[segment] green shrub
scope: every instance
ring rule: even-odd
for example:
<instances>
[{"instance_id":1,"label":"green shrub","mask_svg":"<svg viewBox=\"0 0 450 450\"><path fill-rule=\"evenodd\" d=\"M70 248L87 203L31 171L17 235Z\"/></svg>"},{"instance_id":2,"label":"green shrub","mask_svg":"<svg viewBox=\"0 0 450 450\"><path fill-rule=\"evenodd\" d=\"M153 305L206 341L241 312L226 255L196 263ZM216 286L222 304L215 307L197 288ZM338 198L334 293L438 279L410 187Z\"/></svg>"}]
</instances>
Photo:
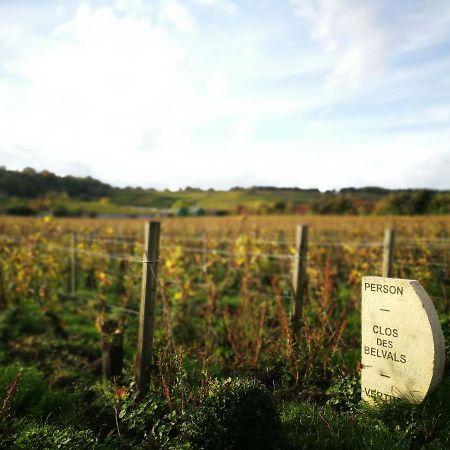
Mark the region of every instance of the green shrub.
<instances>
[{"instance_id":1,"label":"green shrub","mask_svg":"<svg viewBox=\"0 0 450 450\"><path fill-rule=\"evenodd\" d=\"M120 432L120 437L114 434L110 436L113 440L127 442L130 448L170 448L170 441L176 436L179 418L176 411L170 411L165 401L153 392L149 392L139 400L135 388L135 383L131 382L119 400L117 396L117 387L113 385L100 384L95 387L96 398L93 409L98 417L103 417L102 422L112 429L117 427ZM112 415L114 409L118 410L117 418ZM125 378L130 374L125 373ZM107 438L110 445L111 439Z\"/></svg>"},{"instance_id":2,"label":"green shrub","mask_svg":"<svg viewBox=\"0 0 450 450\"><path fill-rule=\"evenodd\" d=\"M329 397L327 404L338 410L347 411L354 411L360 402L361 398L361 390L359 377L342 377L331 385L326 392Z\"/></svg>"},{"instance_id":3,"label":"green shrub","mask_svg":"<svg viewBox=\"0 0 450 450\"><path fill-rule=\"evenodd\" d=\"M278 416L270 395L263 385L256 381L244 379L228 379L222 382L214 382L203 404L194 418L190 428L191 441L195 448L217 450L223 449L232 450L273 449L278 439L280 426Z\"/></svg>"}]
</instances>

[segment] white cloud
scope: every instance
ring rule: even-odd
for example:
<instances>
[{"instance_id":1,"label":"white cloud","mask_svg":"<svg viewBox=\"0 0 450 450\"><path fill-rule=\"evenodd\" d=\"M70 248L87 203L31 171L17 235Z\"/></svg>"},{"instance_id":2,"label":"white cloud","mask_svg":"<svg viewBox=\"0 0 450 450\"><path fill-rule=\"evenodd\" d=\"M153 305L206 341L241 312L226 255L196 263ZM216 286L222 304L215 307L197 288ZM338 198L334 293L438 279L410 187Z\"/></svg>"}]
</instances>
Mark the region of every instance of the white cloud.
<instances>
[{"instance_id":1,"label":"white cloud","mask_svg":"<svg viewBox=\"0 0 450 450\"><path fill-rule=\"evenodd\" d=\"M125 167L138 178L140 183L149 183L145 176L147 161L159 167L159 182L171 172L161 165L181 161L185 154L191 161L202 155L206 144L200 136L207 129L210 120L231 122L224 143L207 144L207 152L215 155L235 144L243 152L257 120L301 108L305 100L294 99L284 100L262 96L235 95L234 84L240 77L250 76L255 67L262 64L257 53L242 60L233 52L242 48L237 38L230 44L221 42L221 60L213 47L203 54L196 52L204 47L192 48L175 43L165 26L165 19L155 25L149 18L133 14L116 14L113 7L95 7L84 1L71 19L60 25L48 36L31 35L6 63L8 77L0 77L0 121L6 130L0 142L4 154L18 151L18 146L32 150L17 160L28 161L33 152L47 163L49 169L65 171L68 163L79 165L79 161L88 161L97 177L119 180L126 175ZM106 160L109 168L107 174L101 172ZM204 176L196 168L195 177Z\"/></svg>"},{"instance_id":2,"label":"white cloud","mask_svg":"<svg viewBox=\"0 0 450 450\"><path fill-rule=\"evenodd\" d=\"M161 22L173 26L177 31L186 32L192 32L196 27L196 23L195 19L190 12L187 7L183 5L180 1L176 0L162 0L161 4L160 4L158 17Z\"/></svg>"},{"instance_id":3,"label":"white cloud","mask_svg":"<svg viewBox=\"0 0 450 450\"><path fill-rule=\"evenodd\" d=\"M402 41L405 41L404 50L412 50L427 47L438 44L446 40L450 37L450 2L447 0L422 0L417 3L416 8L412 8L411 13L402 15L404 23L401 28L397 30L401 36Z\"/></svg>"},{"instance_id":4,"label":"white cloud","mask_svg":"<svg viewBox=\"0 0 450 450\"><path fill-rule=\"evenodd\" d=\"M10 47L15 44L18 40L23 34L24 30L19 27L15 26L12 24L3 24L5 25L0 27L0 39L5 47Z\"/></svg>"},{"instance_id":5,"label":"white cloud","mask_svg":"<svg viewBox=\"0 0 450 450\"><path fill-rule=\"evenodd\" d=\"M185 68L183 53L170 42L163 29L152 27L148 21L134 16L117 17L110 8L94 8L85 3L79 7L73 19L57 28L50 38L38 38L28 41L14 59L7 63L8 77L0 79L0 122L4 131L0 145L5 151L15 151L18 145L44 153L50 167L62 159L88 161L100 172L107 154L108 163L115 162L121 168L121 159L133 158L150 130L158 130L156 134L162 147L169 151L182 145L188 127L196 118L192 76Z\"/></svg>"},{"instance_id":6,"label":"white cloud","mask_svg":"<svg viewBox=\"0 0 450 450\"><path fill-rule=\"evenodd\" d=\"M202 8L220 9L227 2L216 0L146 0L99 2L82 2L75 11L67 7L62 25L42 28L42 17L23 27L21 22L11 23L10 30L24 30L12 37L7 51L0 47L0 162L11 168L29 166L64 173L89 174L114 184L179 188L184 185L227 187L234 184L265 184L331 188L350 185L378 184L389 186L414 186L432 180L442 158L449 149L450 133L445 125L449 117L449 104L439 93L448 91L448 64L430 56L432 62L413 63L390 70L389 63L393 49L385 47L393 35L391 24L381 20L375 8L351 8L363 4L354 0L303 1L299 13L311 21L314 38L325 50L321 52L311 46L303 29L285 30L285 21L259 25L257 12L252 23L235 24L218 14L207 14ZM321 79L328 72L332 85L355 87L349 96L349 89L324 89ZM370 90L366 84L367 77L384 66L385 71ZM444 37L442 26L431 41L419 39L421 47ZM420 44L402 38L401 51ZM420 21L408 14L408 21L418 30ZM299 20L291 15L291 26L298 28ZM244 2L236 12L248 14ZM419 176L422 166L427 175ZM409 107L413 99L418 108ZM295 38L303 42L296 47ZM285 42L294 42L292 49Z\"/></svg>"},{"instance_id":7,"label":"white cloud","mask_svg":"<svg viewBox=\"0 0 450 450\"><path fill-rule=\"evenodd\" d=\"M194 3L201 6L208 7L212 7L221 12L223 12L230 15L235 13L237 10L237 5L234 3L228 0L190 0Z\"/></svg>"},{"instance_id":8,"label":"white cloud","mask_svg":"<svg viewBox=\"0 0 450 450\"><path fill-rule=\"evenodd\" d=\"M144 0L116 0L114 6L117 11L122 13L131 14L135 14L137 15L146 13L147 9L147 6Z\"/></svg>"},{"instance_id":9,"label":"white cloud","mask_svg":"<svg viewBox=\"0 0 450 450\"><path fill-rule=\"evenodd\" d=\"M376 3L354 0L291 0L295 13L312 23L312 38L316 41L335 58L335 67L328 80L329 85L334 88L343 85L357 90L364 79L380 73L386 64L386 57L391 44L391 38L389 30L384 27L375 8Z\"/></svg>"},{"instance_id":10,"label":"white cloud","mask_svg":"<svg viewBox=\"0 0 450 450\"><path fill-rule=\"evenodd\" d=\"M328 85L333 88L344 86L350 87L353 91L357 91L381 75L385 75L385 70L396 57L444 42L450 37L450 3L446 0L414 0L399 3L386 0L371 2L363 0L291 0L292 7L297 15L311 23L311 38L320 45L333 61L334 66L328 78Z\"/></svg>"}]
</instances>

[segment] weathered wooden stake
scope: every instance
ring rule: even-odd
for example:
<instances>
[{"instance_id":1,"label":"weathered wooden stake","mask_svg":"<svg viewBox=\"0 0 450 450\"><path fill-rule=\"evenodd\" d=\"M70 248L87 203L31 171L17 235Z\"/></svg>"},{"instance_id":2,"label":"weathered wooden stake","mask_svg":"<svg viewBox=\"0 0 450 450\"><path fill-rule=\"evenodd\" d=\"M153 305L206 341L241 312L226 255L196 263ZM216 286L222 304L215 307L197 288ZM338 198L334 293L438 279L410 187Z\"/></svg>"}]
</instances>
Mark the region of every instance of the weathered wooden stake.
<instances>
[{"instance_id":1,"label":"weathered wooden stake","mask_svg":"<svg viewBox=\"0 0 450 450\"><path fill-rule=\"evenodd\" d=\"M77 285L77 234L78 233L74 232L71 235L71 254L70 252L71 257L70 262L71 260L71 293L72 295L76 295Z\"/></svg>"},{"instance_id":2,"label":"weathered wooden stake","mask_svg":"<svg viewBox=\"0 0 450 450\"><path fill-rule=\"evenodd\" d=\"M293 303L292 328L294 340L298 343L300 333L302 312L304 296L306 285L306 267L308 238L308 225L298 225L296 229L296 251L293 263L292 281Z\"/></svg>"},{"instance_id":3,"label":"weathered wooden stake","mask_svg":"<svg viewBox=\"0 0 450 450\"><path fill-rule=\"evenodd\" d=\"M121 330L117 329L110 333L102 333L102 369L103 377L105 380L121 376L123 367L123 334Z\"/></svg>"},{"instance_id":4,"label":"weathered wooden stake","mask_svg":"<svg viewBox=\"0 0 450 450\"><path fill-rule=\"evenodd\" d=\"M384 238L383 255L382 272L382 276L388 278L392 277L393 271L392 273L393 267L394 258L395 240L395 229L385 229Z\"/></svg>"},{"instance_id":5,"label":"weathered wooden stake","mask_svg":"<svg viewBox=\"0 0 450 450\"><path fill-rule=\"evenodd\" d=\"M208 271L207 262L207 234L205 231L202 236L202 261L203 271L206 276Z\"/></svg>"},{"instance_id":6,"label":"weathered wooden stake","mask_svg":"<svg viewBox=\"0 0 450 450\"><path fill-rule=\"evenodd\" d=\"M152 357L155 308L157 285L157 275L159 258L160 222L151 222L146 224L145 231L145 251L143 257L142 285L140 309L138 342L137 353L137 365L136 380L138 395L140 398L146 392L150 378L150 372Z\"/></svg>"}]
</instances>

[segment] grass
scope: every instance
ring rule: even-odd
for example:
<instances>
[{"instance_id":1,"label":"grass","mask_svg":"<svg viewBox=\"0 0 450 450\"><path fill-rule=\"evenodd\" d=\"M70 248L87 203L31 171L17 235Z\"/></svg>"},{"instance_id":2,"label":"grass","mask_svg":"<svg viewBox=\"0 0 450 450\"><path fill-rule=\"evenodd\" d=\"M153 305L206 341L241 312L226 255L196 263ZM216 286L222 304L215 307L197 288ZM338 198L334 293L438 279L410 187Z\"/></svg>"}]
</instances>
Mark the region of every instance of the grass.
<instances>
[{"instance_id":1,"label":"grass","mask_svg":"<svg viewBox=\"0 0 450 450\"><path fill-rule=\"evenodd\" d=\"M367 448L384 450L399 449L414 449L421 448L445 449L450 447L450 424L448 420L450 416L450 380L447 378L436 392L419 405L412 405L398 400L371 406L361 403L355 403L353 408L349 411L340 411L328 404L321 406L309 403L287 402L280 407L280 413L282 424L283 443L282 447L287 450L302 449L355 449Z\"/></svg>"},{"instance_id":2,"label":"grass","mask_svg":"<svg viewBox=\"0 0 450 450\"><path fill-rule=\"evenodd\" d=\"M363 415L353 415L335 412L329 407L322 407L312 404L291 402L284 405L281 410L281 414L283 441L282 446L285 450L316 449L358 449L367 448L383 450L402 449L408 448L402 441L400 430L395 433L391 433L388 427L383 422L371 420Z\"/></svg>"},{"instance_id":3,"label":"grass","mask_svg":"<svg viewBox=\"0 0 450 450\"><path fill-rule=\"evenodd\" d=\"M50 385L40 371L33 367L22 368L16 364L1 368L0 373L0 398L5 398L8 387L17 375L22 374L19 386L9 407L7 420L0 420L0 426L6 438L0 448L96 448L100 449L121 448L154 448L140 445L136 438L146 441L145 430L151 431L151 426L164 426L160 431L162 439L173 443L166 448L210 448L189 444L189 432L184 436L182 429L202 414L202 409L192 408L182 416L169 419L156 398L151 396L146 398L141 405L142 410L131 403L123 402L121 407L123 412L119 425L122 430L122 437L99 439L99 417L111 422L114 406L108 398L108 388L100 388L96 395L90 386L84 385L75 393ZM360 403L353 393L341 393L341 399L346 398L347 407L337 406L330 403L320 404L291 400L278 402L278 411L281 428L280 435L271 448L282 450L321 449L355 449L368 448L376 450L409 449L447 449L450 445L450 382L448 378L433 395L420 405L413 405L397 401L370 406ZM215 441L213 449L227 448L226 434L222 434L221 441ZM203 420L215 420L204 424L206 433L218 418L207 416ZM90 405L85 404L87 393L91 396ZM235 448L249 449L248 445L241 447L237 443ZM84 410L84 415L77 415L76 410ZM230 418L234 426L239 426L235 419ZM166 427L170 428L168 436L164 435ZM221 403L215 404L215 409L220 408ZM88 410L92 417L85 416ZM99 394L103 389L106 394Z\"/></svg>"}]
</instances>

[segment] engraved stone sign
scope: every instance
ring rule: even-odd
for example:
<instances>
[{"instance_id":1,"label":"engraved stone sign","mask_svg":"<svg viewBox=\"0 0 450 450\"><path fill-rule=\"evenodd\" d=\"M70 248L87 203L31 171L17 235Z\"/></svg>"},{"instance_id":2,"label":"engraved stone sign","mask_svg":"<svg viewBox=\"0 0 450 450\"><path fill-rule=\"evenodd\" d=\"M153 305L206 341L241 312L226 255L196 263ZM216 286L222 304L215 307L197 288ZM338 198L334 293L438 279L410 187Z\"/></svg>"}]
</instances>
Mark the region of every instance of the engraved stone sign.
<instances>
[{"instance_id":1,"label":"engraved stone sign","mask_svg":"<svg viewBox=\"0 0 450 450\"><path fill-rule=\"evenodd\" d=\"M427 293L418 281L368 276L362 278L362 359L361 382L362 396L363 400L401 398L416 402L422 401L428 393L438 385L442 378L444 366L444 338L436 311Z\"/></svg>"}]
</instances>

